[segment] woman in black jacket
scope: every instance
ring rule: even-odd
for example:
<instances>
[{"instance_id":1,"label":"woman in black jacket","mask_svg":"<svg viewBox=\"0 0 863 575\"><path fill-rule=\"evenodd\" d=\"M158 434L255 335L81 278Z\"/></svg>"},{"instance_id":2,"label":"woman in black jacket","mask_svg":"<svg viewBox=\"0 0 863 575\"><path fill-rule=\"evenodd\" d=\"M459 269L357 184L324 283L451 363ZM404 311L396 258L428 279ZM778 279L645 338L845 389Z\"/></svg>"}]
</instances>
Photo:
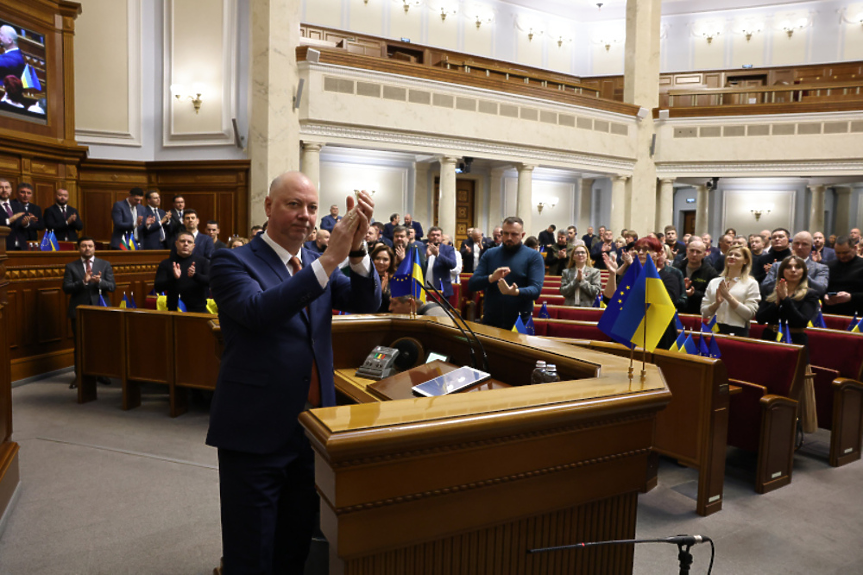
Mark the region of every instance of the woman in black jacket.
<instances>
[{"instance_id":1,"label":"woman in black jacket","mask_svg":"<svg viewBox=\"0 0 863 575\"><path fill-rule=\"evenodd\" d=\"M792 255L785 258L780 265L777 275L779 279L776 283L774 291L761 301L756 316L757 323L768 324L762 335L762 339L776 341L779 327L787 322L792 342L804 346L809 342L805 330L810 320L814 318L819 308L819 300L816 292L808 287L806 263L802 258Z\"/></svg>"}]
</instances>

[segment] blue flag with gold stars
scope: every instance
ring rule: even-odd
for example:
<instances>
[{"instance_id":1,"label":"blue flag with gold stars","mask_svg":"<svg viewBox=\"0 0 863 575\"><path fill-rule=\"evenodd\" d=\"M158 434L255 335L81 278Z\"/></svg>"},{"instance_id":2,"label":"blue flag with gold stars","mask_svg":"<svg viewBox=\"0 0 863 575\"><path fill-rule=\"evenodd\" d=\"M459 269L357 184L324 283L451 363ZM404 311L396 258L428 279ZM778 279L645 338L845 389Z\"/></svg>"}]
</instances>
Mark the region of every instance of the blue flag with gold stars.
<instances>
[{"instance_id":1,"label":"blue flag with gold stars","mask_svg":"<svg viewBox=\"0 0 863 575\"><path fill-rule=\"evenodd\" d=\"M629 338L622 337L615 335L612 331L618 318L622 311L625 303L629 296L633 286L638 279L641 273L642 267L638 258L633 258L633 262L626 271L615 292L613 297L609 302L598 323L597 327L613 340L630 348L634 347Z\"/></svg>"}]
</instances>

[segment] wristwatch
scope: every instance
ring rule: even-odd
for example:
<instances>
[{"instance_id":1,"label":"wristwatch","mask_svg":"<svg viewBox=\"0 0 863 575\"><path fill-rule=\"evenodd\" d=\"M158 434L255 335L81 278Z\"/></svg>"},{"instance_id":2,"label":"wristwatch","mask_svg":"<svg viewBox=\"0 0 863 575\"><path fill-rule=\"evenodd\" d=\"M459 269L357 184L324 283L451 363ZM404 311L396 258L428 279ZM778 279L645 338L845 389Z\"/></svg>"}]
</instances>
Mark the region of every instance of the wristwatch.
<instances>
[{"instance_id":1,"label":"wristwatch","mask_svg":"<svg viewBox=\"0 0 863 575\"><path fill-rule=\"evenodd\" d=\"M365 245L362 245L360 249L350 251L348 255L350 259L351 258L361 258L367 255L367 251Z\"/></svg>"}]
</instances>

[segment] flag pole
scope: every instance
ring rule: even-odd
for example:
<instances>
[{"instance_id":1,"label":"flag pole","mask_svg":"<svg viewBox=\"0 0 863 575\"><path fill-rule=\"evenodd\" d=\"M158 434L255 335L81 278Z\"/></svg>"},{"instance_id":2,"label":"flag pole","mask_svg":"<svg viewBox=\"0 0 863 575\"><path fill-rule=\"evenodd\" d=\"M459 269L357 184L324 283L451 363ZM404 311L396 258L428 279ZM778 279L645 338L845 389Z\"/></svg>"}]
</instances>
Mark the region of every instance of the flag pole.
<instances>
[{"instance_id":1,"label":"flag pole","mask_svg":"<svg viewBox=\"0 0 863 575\"><path fill-rule=\"evenodd\" d=\"M648 296L649 284L645 276L645 307L644 320L643 339L642 360L641 379L644 380L646 376L646 336L648 325L648 310L649 306L648 302L649 300ZM648 252L647 257L652 257Z\"/></svg>"}]
</instances>

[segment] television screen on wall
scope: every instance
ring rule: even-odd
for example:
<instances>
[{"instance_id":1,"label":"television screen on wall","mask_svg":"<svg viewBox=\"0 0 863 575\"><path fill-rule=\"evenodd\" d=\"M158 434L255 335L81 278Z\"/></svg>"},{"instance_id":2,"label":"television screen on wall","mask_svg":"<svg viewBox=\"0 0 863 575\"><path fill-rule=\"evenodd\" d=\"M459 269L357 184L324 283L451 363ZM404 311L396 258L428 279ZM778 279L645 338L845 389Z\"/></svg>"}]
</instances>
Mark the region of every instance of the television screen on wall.
<instances>
[{"instance_id":1,"label":"television screen on wall","mask_svg":"<svg viewBox=\"0 0 863 575\"><path fill-rule=\"evenodd\" d=\"M46 53L44 36L12 23L0 19L0 115L25 118L45 123L47 118Z\"/></svg>"}]
</instances>

